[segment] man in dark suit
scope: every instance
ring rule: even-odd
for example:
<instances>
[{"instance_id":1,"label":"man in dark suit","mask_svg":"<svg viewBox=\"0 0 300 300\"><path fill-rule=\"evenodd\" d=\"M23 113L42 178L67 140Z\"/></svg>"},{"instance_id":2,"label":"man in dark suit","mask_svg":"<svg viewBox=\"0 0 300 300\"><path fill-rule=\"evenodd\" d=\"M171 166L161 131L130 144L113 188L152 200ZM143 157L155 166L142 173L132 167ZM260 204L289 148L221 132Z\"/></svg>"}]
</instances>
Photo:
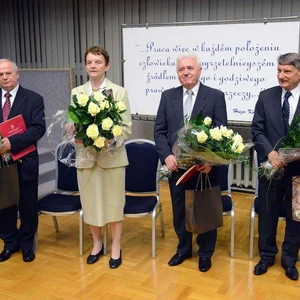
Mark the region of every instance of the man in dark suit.
<instances>
[{"instance_id":1,"label":"man in dark suit","mask_svg":"<svg viewBox=\"0 0 300 300\"><path fill-rule=\"evenodd\" d=\"M173 213L173 223L175 231L179 239L176 253L169 261L169 266L175 266L180 264L187 258L192 257L192 234L186 230L185 215L185 189L195 188L195 184L192 188L190 183L181 184L176 187L176 182L185 171L181 169L172 150L174 143L177 139L177 133L184 123L184 104L188 99L190 91L192 91L192 109L191 118L195 118L201 110L205 118L207 116L211 118L215 126L227 125L227 117L224 93L218 90L209 87L202 84L199 80L202 70L200 59L195 53L184 53L177 58L176 65L177 73L181 86L167 90L162 93L161 99L156 118L154 130L154 137L157 149L161 160L172 173L169 183L172 201ZM211 260L215 247L217 234L217 230L213 230L197 236L197 243L199 246L199 270L206 273L211 267ZM198 171L206 173L210 173L210 177L215 185L217 182L216 173L216 168L209 165L198 165Z\"/></svg>"},{"instance_id":2,"label":"man in dark suit","mask_svg":"<svg viewBox=\"0 0 300 300\"><path fill-rule=\"evenodd\" d=\"M33 243L38 224L38 211L37 207L38 189L38 177L39 163L37 149L21 158L18 162L18 170L20 197L20 202L18 206L16 205L0 210L0 237L4 242L4 248L0 255L0 262L3 262L10 258L13 253L18 252L21 248L23 255L23 261L28 262L33 261L35 257L33 250ZM9 97L10 107L8 118L9 119L21 114L23 116L27 129L23 134L18 134L2 139L1 155L10 151L14 154L18 153L32 144L36 145L37 141L45 134L44 102L42 96L30 90L21 87L18 82L19 74L18 68L14 62L7 59L0 59L0 95L2 103L2 109L0 109L0 122L3 122L6 117L6 106L5 102ZM18 210L20 217L20 227L17 229L17 222ZM8 92L10 96L6 96ZM12 189L15 187L7 187Z\"/></svg>"},{"instance_id":3,"label":"man in dark suit","mask_svg":"<svg viewBox=\"0 0 300 300\"><path fill-rule=\"evenodd\" d=\"M295 118L300 112L300 104L299 100L300 92L300 55L297 53L288 53L278 57L278 63L277 74L279 85L268 89L261 92L257 101L254 115L252 123L252 131L253 139L258 156L259 163L269 160L273 167L276 169L284 166L284 161L278 157L278 150L284 141L283 137L287 135L288 125L285 126L285 120L293 128ZM286 224L284 241L282 246L281 263L285 271L287 277L293 280L297 280L299 276L295 265L298 259L298 255L300 244L300 222L292 221L292 176L300 175L300 162L293 162L286 165L284 175L281 179L269 181L262 177L259 178L259 204L258 223L260 262L255 266L254 275L260 275L266 273L269 267L273 265L278 251L276 243L276 236L279 213L282 207L286 207ZM286 102L288 106L288 113L282 108L286 106Z\"/></svg>"}]
</instances>

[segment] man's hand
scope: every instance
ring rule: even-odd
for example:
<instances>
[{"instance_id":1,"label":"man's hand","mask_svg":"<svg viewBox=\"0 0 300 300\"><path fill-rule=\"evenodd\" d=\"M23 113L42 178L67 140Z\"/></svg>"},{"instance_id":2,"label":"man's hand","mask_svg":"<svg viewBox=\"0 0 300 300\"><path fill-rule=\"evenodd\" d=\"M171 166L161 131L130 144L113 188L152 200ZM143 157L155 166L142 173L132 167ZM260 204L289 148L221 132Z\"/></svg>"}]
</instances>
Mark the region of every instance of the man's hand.
<instances>
[{"instance_id":1,"label":"man's hand","mask_svg":"<svg viewBox=\"0 0 300 300\"><path fill-rule=\"evenodd\" d=\"M165 164L170 171L178 171L178 163L174 155L169 155L165 160Z\"/></svg>"},{"instance_id":2,"label":"man's hand","mask_svg":"<svg viewBox=\"0 0 300 300\"><path fill-rule=\"evenodd\" d=\"M279 153L276 151L275 150L271 151L268 155L268 159L271 164L273 168L277 169L280 168L285 165L284 161L283 159L279 157Z\"/></svg>"},{"instance_id":3,"label":"man's hand","mask_svg":"<svg viewBox=\"0 0 300 300\"><path fill-rule=\"evenodd\" d=\"M199 164L199 166L198 164L196 168L197 170L198 171L204 173L209 173L211 171L212 167L212 165L204 164Z\"/></svg>"},{"instance_id":4,"label":"man's hand","mask_svg":"<svg viewBox=\"0 0 300 300\"><path fill-rule=\"evenodd\" d=\"M2 141L2 145L0 153L0 155L5 154L3 153L7 152L11 150L11 144L8 138L3 138Z\"/></svg>"}]
</instances>

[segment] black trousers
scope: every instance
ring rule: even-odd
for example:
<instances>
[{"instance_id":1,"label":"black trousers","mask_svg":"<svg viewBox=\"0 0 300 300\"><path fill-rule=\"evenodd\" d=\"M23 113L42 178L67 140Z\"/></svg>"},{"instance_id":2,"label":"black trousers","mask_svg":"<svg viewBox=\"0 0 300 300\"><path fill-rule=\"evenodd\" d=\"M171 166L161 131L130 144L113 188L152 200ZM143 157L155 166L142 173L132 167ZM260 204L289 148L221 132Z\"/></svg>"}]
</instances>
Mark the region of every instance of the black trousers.
<instances>
[{"instance_id":1,"label":"black trousers","mask_svg":"<svg viewBox=\"0 0 300 300\"><path fill-rule=\"evenodd\" d=\"M282 261L288 266L293 266L298 259L298 255L300 244L300 222L297 222L292 219L292 177L288 176L278 180L267 181L266 179L260 177L259 184L259 188L258 195L259 193L258 221L259 243L259 250L261 258L262 258L273 263L278 250L276 240L278 220L281 211L284 211L286 216L286 224L284 241L282 245Z\"/></svg>"},{"instance_id":2,"label":"black trousers","mask_svg":"<svg viewBox=\"0 0 300 300\"><path fill-rule=\"evenodd\" d=\"M38 180L24 181L19 180L20 196L20 203L11 207L5 208L7 209L0 210L0 237L4 242L4 248L10 250L19 247L22 249L33 249L34 236L37 230L38 224L38 208L37 204L38 196ZM20 220L20 224L19 229L17 226L18 210L19 212Z\"/></svg>"},{"instance_id":3,"label":"black trousers","mask_svg":"<svg viewBox=\"0 0 300 300\"><path fill-rule=\"evenodd\" d=\"M171 196L172 203L173 217L173 223L174 229L177 235L179 240L177 248L177 253L184 255L192 255L192 243L193 233L186 231L185 210L185 190L191 189L195 189L197 182L197 175L190 181L186 183L180 184L176 187L176 182L185 171L180 168L178 172L173 172L171 178L169 178L169 184ZM217 229L198 235L196 241L199 247L199 256L202 258L209 258L213 255L216 243L217 235ZM217 173L214 167L209 174L212 186L216 184L216 175Z\"/></svg>"}]
</instances>

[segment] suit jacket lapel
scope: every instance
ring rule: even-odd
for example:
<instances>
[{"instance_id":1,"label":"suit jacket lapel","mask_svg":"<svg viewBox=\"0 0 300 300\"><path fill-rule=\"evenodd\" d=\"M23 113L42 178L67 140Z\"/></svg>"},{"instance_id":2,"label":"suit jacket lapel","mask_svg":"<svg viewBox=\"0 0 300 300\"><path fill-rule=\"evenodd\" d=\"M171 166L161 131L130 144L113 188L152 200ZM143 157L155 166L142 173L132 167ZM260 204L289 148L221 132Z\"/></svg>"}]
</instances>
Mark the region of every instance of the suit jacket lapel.
<instances>
[{"instance_id":1,"label":"suit jacket lapel","mask_svg":"<svg viewBox=\"0 0 300 300\"><path fill-rule=\"evenodd\" d=\"M174 98L173 96L172 103L173 111L179 126L180 128L183 124L183 87L181 86L177 88L176 87L174 94Z\"/></svg>"},{"instance_id":2,"label":"suit jacket lapel","mask_svg":"<svg viewBox=\"0 0 300 300\"><path fill-rule=\"evenodd\" d=\"M0 101L1 105L0 109L1 107L0 112L0 123L4 122L3 121L2 105L2 89L0 89Z\"/></svg>"},{"instance_id":3,"label":"suit jacket lapel","mask_svg":"<svg viewBox=\"0 0 300 300\"><path fill-rule=\"evenodd\" d=\"M204 85L200 83L199 89L198 92L194 106L192 111L191 118L196 118L200 111L204 111L204 110L206 103L207 96L206 89L205 85Z\"/></svg>"},{"instance_id":4,"label":"suit jacket lapel","mask_svg":"<svg viewBox=\"0 0 300 300\"><path fill-rule=\"evenodd\" d=\"M283 120L282 109L281 97L282 95L282 89L279 85L278 88L274 93L274 94L273 98L272 95L270 99L274 98L272 102L273 104L273 108L276 116L275 116L278 121L279 125L279 127L278 127L281 131L282 136L286 135L286 132Z\"/></svg>"},{"instance_id":5,"label":"suit jacket lapel","mask_svg":"<svg viewBox=\"0 0 300 300\"><path fill-rule=\"evenodd\" d=\"M19 113L19 112L24 102L25 100L26 102L26 93L24 89L20 86L17 92L16 97L13 102L13 104L10 111L8 118L11 118L16 116L21 113Z\"/></svg>"},{"instance_id":6,"label":"suit jacket lapel","mask_svg":"<svg viewBox=\"0 0 300 300\"><path fill-rule=\"evenodd\" d=\"M299 97L297 106L295 112L291 125L292 126L294 126L295 125L295 121L298 114L299 116L300 112L300 97Z\"/></svg>"}]
</instances>

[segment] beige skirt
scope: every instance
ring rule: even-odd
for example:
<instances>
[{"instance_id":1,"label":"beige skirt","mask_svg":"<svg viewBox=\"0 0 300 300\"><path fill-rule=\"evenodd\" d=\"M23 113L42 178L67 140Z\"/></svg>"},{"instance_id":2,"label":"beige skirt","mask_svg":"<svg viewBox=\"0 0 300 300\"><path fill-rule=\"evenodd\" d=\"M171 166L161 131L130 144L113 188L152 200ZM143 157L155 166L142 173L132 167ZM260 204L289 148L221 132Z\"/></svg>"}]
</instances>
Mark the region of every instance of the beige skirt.
<instances>
[{"instance_id":1,"label":"beige skirt","mask_svg":"<svg viewBox=\"0 0 300 300\"><path fill-rule=\"evenodd\" d=\"M112 168L108 169L104 169L95 164L92 168L84 169L77 169L78 182L81 202L83 211L84 221L88 224L96 226L103 226L108 223L120 221L124 220L125 190L125 167Z\"/></svg>"}]
</instances>

